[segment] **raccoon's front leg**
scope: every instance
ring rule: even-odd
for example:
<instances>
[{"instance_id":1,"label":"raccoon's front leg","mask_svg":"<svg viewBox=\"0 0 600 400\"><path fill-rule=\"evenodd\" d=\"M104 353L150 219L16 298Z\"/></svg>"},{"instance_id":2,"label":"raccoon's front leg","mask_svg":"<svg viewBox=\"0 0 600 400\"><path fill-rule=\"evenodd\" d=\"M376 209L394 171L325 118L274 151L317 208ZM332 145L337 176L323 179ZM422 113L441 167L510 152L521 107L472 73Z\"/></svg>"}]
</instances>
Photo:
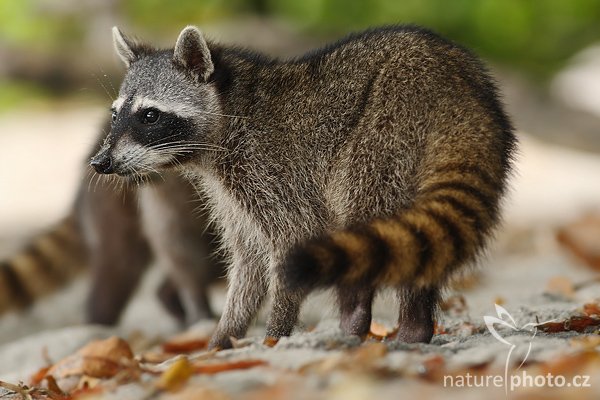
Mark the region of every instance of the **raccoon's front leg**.
<instances>
[{"instance_id":1,"label":"raccoon's front leg","mask_svg":"<svg viewBox=\"0 0 600 400\"><path fill-rule=\"evenodd\" d=\"M341 286L337 288L337 294L340 311L340 327L347 335L356 335L362 337L368 333L370 329L372 313L372 304L375 292L372 288L364 288Z\"/></svg>"},{"instance_id":2,"label":"raccoon's front leg","mask_svg":"<svg viewBox=\"0 0 600 400\"><path fill-rule=\"evenodd\" d=\"M212 317L208 296L208 287L216 278L220 272L220 268L211 256L214 247L212 230L208 226L208 215L195 211L195 207L206 200L202 197L198 197L192 186L177 175L166 173L164 180L138 190L140 202L140 209L147 238L151 245L159 264L165 268L170 280L177 290L177 297L163 289L161 299L170 310L177 312L179 307L183 308L184 320L189 325L201 319Z\"/></svg>"},{"instance_id":3,"label":"raccoon's front leg","mask_svg":"<svg viewBox=\"0 0 600 400\"><path fill-rule=\"evenodd\" d=\"M87 298L86 313L87 321L91 323L112 325L116 323L144 273L151 258L151 250L145 237L139 219L136 192L128 188L122 193L115 191L106 180L99 179L97 187L93 191L81 190L79 201L80 207L79 212L82 223L85 241L90 255L91 277L91 287Z\"/></svg>"},{"instance_id":4,"label":"raccoon's front leg","mask_svg":"<svg viewBox=\"0 0 600 400\"><path fill-rule=\"evenodd\" d=\"M164 308L183 325L185 323L186 313L179 295L177 286L167 277L163 281L157 289L156 293Z\"/></svg>"},{"instance_id":5,"label":"raccoon's front leg","mask_svg":"<svg viewBox=\"0 0 600 400\"><path fill-rule=\"evenodd\" d=\"M279 279L278 275L274 273L271 287L271 291L273 299L270 313L267 321L266 332L266 336L267 340L278 339L284 336L289 336L296 325L301 305L307 293L303 290L290 290L285 288Z\"/></svg>"},{"instance_id":6,"label":"raccoon's front leg","mask_svg":"<svg viewBox=\"0 0 600 400\"><path fill-rule=\"evenodd\" d=\"M228 275L228 290L224 309L216 329L209 343L209 349L226 349L232 347L231 337L236 338L244 337L250 324L256 315L263 302L268 290L268 286L266 278L266 267L257 262L255 257L234 254L234 260Z\"/></svg>"},{"instance_id":7,"label":"raccoon's front leg","mask_svg":"<svg viewBox=\"0 0 600 400\"><path fill-rule=\"evenodd\" d=\"M409 343L416 343L418 342L429 343L434 333L434 315L439 298L439 289L434 287L426 288L420 288L405 287L398 289L397 295L400 302L399 323L399 329L396 337L398 341Z\"/></svg>"}]
</instances>

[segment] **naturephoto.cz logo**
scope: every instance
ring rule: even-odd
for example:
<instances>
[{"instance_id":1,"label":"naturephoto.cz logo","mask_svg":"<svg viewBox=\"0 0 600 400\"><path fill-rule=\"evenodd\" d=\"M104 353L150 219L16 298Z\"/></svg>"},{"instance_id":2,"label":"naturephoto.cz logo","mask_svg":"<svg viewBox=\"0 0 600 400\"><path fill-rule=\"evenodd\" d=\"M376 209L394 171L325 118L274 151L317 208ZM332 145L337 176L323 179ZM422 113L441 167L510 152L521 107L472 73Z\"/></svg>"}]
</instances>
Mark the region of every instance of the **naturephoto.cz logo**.
<instances>
[{"instance_id":1,"label":"naturephoto.cz logo","mask_svg":"<svg viewBox=\"0 0 600 400\"><path fill-rule=\"evenodd\" d=\"M493 387L504 388L506 394L522 387L582 387L590 387L590 375L577 375L570 377L548 373L544 375L530 375L524 370L519 371L530 355L534 339L538 331L537 327L542 324L553 320L543 322L527 323L519 328L514 319L506 309L495 303L497 316L484 316L484 321L491 334L495 339L509 347L505 363L504 375L482 375L472 374L468 372L464 375L450 375L444 376L444 387ZM530 334L527 351L521 362L514 372L509 374L510 361L517 344L512 343L500 334L496 328L496 324L508 328L510 333L519 332L526 332Z\"/></svg>"}]
</instances>

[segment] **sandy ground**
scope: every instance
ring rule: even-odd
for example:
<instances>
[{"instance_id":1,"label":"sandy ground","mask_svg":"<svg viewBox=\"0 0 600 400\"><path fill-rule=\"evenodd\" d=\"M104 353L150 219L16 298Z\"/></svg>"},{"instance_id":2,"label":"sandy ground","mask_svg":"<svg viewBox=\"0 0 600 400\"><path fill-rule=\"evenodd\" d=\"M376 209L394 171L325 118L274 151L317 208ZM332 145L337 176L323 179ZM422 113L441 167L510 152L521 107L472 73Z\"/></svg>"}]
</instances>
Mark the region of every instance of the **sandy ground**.
<instances>
[{"instance_id":1,"label":"sandy ground","mask_svg":"<svg viewBox=\"0 0 600 400\"><path fill-rule=\"evenodd\" d=\"M323 365L323 360L343 360L348 350L361 344L357 337L345 337L337 330L332 298L328 293L313 296L304 307L300 332L269 349L261 345L262 317L249 334L248 346L218 354L223 359L256 358L266 360L271 366L194 378L197 384L234 396L256 394L260 390L285 388L290 398L398 398L399 394L417 394L427 398L442 397L480 398L483 392L491 398L505 398L504 388L445 388L439 384L416 378L433 355L440 355L453 370L485 364L498 373L502 373L509 347L496 340L485 327L483 315L495 316L494 302L501 301L519 326L532 322L564 318L575 313L585 303L600 299L598 274L579 264L554 239L555 228L600 207L600 185L595 184L600 174L600 156L546 144L521 133L521 147L511 194L505 205L505 223L487 257L481 261L476 284L464 291L467 307L464 311L442 313L439 322L451 333L436 336L431 345L409 346L389 344L389 352L376 362L400 373L393 378L385 378L350 368ZM104 110L94 107L73 110L67 106L33 113L14 112L0 116L0 257L8 255L19 246L24 238L60 218L68 208L80 178L80 166L94 137ZM177 325L160 307L154 297L154 289L162 277L160 269L156 267L148 276L117 328L83 326L83 301L88 283L85 276L67 289L48 298L25 313L7 315L0 319L0 379L14 382L26 379L46 362L46 358L57 360L71 353L89 340L117 334L127 339L140 332L148 338L165 337L178 331ZM527 332L503 331L517 345L512 359L522 360L531 341L532 347L528 362L545 362L573 352L572 333L553 335L538 334L533 340ZM377 321L390 327L394 324L396 309L391 295L383 293L377 300L374 314ZM565 277L571 282L584 285L568 297L547 294L548 281L555 277ZM146 389L138 384L120 388L114 398L143 398ZM599 373L587 390L567 392L597 398L600 393ZM224 288L216 287L213 299L216 310L221 307ZM525 398L535 390L518 390L517 398ZM304 328L315 325L315 331L306 332ZM566 392L554 391L557 396Z\"/></svg>"}]
</instances>

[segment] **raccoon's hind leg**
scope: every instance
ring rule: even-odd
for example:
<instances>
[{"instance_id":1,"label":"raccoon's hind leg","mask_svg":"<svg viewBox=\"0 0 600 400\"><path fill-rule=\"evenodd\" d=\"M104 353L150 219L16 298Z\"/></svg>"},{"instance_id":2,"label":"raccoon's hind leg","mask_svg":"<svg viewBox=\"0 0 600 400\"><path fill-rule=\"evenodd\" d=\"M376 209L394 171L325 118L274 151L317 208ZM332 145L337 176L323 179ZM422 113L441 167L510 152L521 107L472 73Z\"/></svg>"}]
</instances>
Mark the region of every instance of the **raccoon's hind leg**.
<instances>
[{"instance_id":1,"label":"raccoon's hind leg","mask_svg":"<svg viewBox=\"0 0 600 400\"><path fill-rule=\"evenodd\" d=\"M403 287L397 290L397 295L400 302L400 307L398 323L399 323L399 329L396 338L399 341L409 343L416 343L418 342L429 343L434 333L434 316L439 298L439 291L436 287L424 288Z\"/></svg>"},{"instance_id":2,"label":"raccoon's hind leg","mask_svg":"<svg viewBox=\"0 0 600 400\"><path fill-rule=\"evenodd\" d=\"M372 304L375 292L372 288L339 286L337 289L337 294L340 311L340 327L347 335L355 335L363 337L369 332L370 328L372 313Z\"/></svg>"}]
</instances>

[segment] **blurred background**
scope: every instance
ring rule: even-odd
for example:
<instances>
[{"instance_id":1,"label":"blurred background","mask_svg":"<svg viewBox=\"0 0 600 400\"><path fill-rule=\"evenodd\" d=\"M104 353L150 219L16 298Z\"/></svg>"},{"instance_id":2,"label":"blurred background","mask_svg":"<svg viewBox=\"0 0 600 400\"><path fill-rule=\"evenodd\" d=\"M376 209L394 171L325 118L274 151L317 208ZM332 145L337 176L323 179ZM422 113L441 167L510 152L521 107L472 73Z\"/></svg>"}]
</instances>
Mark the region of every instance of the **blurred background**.
<instances>
[{"instance_id":1,"label":"blurred background","mask_svg":"<svg viewBox=\"0 0 600 400\"><path fill-rule=\"evenodd\" d=\"M600 230L597 215L600 197L600 0L549 0L543 1L499 0L314 0L292 1L258 0L182 0L175 2L152 0L0 0L0 258L10 254L22 244L23 239L51 224L67 212L83 172L82 167L119 86L124 69L113 53L110 28L116 24L126 32L165 46L171 46L183 26L196 23L212 40L241 45L280 57L294 56L351 32L376 25L402 23L421 24L469 47L486 60L496 77L521 138L521 147L511 193L506 203L505 224L472 298L485 311L497 300L518 303L533 291L548 291L548 281L562 275L573 286L598 279L600 267ZM130 312L129 317L143 325L143 313ZM18 335L16 328L6 334L4 339ZM66 323L53 314L53 325Z\"/></svg>"},{"instance_id":2,"label":"blurred background","mask_svg":"<svg viewBox=\"0 0 600 400\"><path fill-rule=\"evenodd\" d=\"M155 0L26 0L17 2L2 0L0 4L0 85L0 110L6 110L36 100L51 100L73 98L82 93L101 99L106 89L118 86L119 74L113 55L109 29L113 24L150 41L170 45L183 25L196 23L215 38L244 44L276 55L295 55L309 47L337 38L349 32L383 24L410 23L423 25L473 49L505 73L514 73L546 95L550 93L570 106L588 111L597 111L600 100L593 100L597 87L582 84L576 97L566 86L579 83L595 71L583 67L598 57L598 41L600 37L600 2L593 0L549 0L542 2L511 0L459 0L449 3L443 0L376 0L372 1L340 0L277 1L271 0L182 0L172 3ZM578 63L582 74L579 78L564 76L565 69Z\"/></svg>"}]
</instances>

